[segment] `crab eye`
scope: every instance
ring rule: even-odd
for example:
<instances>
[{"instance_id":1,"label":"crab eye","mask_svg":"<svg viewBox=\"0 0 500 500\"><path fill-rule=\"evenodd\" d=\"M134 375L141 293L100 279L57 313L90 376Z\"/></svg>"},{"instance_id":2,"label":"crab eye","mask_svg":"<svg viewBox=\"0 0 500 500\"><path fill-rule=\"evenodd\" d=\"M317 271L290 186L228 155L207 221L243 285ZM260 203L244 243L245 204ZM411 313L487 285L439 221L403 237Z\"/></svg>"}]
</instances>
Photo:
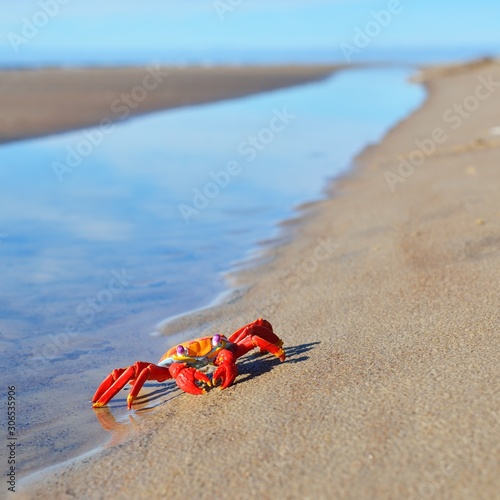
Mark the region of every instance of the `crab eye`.
<instances>
[{"instance_id":1,"label":"crab eye","mask_svg":"<svg viewBox=\"0 0 500 500\"><path fill-rule=\"evenodd\" d=\"M216 334L212 339L212 345L215 347L217 347L221 345L221 336L218 334Z\"/></svg>"},{"instance_id":2,"label":"crab eye","mask_svg":"<svg viewBox=\"0 0 500 500\"><path fill-rule=\"evenodd\" d=\"M183 356L187 354L187 350L184 346L180 345L177 348L177 354L181 356Z\"/></svg>"}]
</instances>

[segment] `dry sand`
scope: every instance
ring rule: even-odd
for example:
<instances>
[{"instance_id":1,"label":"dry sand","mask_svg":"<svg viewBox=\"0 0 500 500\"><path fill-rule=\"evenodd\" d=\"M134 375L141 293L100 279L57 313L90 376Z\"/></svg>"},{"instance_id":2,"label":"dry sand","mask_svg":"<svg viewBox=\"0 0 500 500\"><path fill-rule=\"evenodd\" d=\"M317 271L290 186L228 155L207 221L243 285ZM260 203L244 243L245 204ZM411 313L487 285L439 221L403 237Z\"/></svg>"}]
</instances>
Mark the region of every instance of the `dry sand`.
<instances>
[{"instance_id":1,"label":"dry sand","mask_svg":"<svg viewBox=\"0 0 500 500\"><path fill-rule=\"evenodd\" d=\"M115 122L133 116L163 109L209 102L248 95L299 84L324 78L340 66L310 66L200 67L174 68L162 67L132 68L58 69L0 71L0 143L15 140L100 124L102 119L109 119Z\"/></svg>"},{"instance_id":2,"label":"dry sand","mask_svg":"<svg viewBox=\"0 0 500 500\"><path fill-rule=\"evenodd\" d=\"M227 332L263 314L271 321L288 348L288 359L283 365L271 357L250 355L241 361L238 383L224 391L215 390L200 398L182 394L139 423L135 439L54 472L23 490L26 497L49 498L302 498L396 499L407 498L499 499L500 420L499 381L500 204L498 167L500 160L500 88L495 84L487 98L483 85L477 107L454 131L448 109L465 101L472 110L481 78L500 83L500 65L496 62L437 72L426 82L430 94L424 106L390 132L380 145L363 152L354 171L333 185L328 199L304 208L301 218L286 227L294 240L267 253L275 258L234 277L247 291L221 308L209 310L168 327ZM426 159L390 191L386 178L416 147L414 141L429 138L437 127L447 136Z\"/></svg>"}]
</instances>

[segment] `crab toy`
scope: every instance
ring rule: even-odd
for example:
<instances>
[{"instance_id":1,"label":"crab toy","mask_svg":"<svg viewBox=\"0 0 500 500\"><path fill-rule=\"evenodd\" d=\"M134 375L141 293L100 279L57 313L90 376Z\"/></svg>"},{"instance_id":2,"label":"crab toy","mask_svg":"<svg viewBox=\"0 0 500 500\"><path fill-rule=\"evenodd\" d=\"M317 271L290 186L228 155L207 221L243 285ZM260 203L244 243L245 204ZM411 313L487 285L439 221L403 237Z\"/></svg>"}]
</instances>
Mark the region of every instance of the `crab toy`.
<instances>
[{"instance_id":1,"label":"crab toy","mask_svg":"<svg viewBox=\"0 0 500 500\"><path fill-rule=\"evenodd\" d=\"M286 354L282 348L283 342L273 331L271 324L267 321L261 318L235 331L229 338L219 334L200 338L185 342L168 350L157 364L139 361L127 368L114 369L99 386L92 400L94 408L104 407L128 382L132 387L126 401L129 410L146 380L154 380L160 382L173 378L183 391L196 395L205 393L207 388L219 385L221 389L225 389L232 384L238 373L236 360L256 347L260 348L261 352L268 352L276 356L283 362ZM198 369L212 364L217 367L213 373L212 380Z\"/></svg>"}]
</instances>

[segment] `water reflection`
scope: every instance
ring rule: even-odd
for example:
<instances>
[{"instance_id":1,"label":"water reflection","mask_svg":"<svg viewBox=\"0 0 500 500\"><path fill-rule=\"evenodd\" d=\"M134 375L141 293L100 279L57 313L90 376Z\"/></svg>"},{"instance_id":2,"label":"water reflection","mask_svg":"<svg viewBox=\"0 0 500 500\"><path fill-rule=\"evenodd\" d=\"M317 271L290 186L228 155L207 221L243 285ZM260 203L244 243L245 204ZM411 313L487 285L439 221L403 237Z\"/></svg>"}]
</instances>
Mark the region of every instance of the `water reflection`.
<instances>
[{"instance_id":1,"label":"water reflection","mask_svg":"<svg viewBox=\"0 0 500 500\"><path fill-rule=\"evenodd\" d=\"M143 388L140 394L134 402L134 413L123 414L123 410L127 408L127 403L126 399L114 398L107 407L93 409L97 421L103 430L111 434L111 438L106 445L106 447L112 447L123 443L139 435L140 429L138 423L138 419L154 412L158 406L166 404L172 399L182 394L173 381L159 385L148 383ZM115 417L117 407L121 407L120 418Z\"/></svg>"}]
</instances>

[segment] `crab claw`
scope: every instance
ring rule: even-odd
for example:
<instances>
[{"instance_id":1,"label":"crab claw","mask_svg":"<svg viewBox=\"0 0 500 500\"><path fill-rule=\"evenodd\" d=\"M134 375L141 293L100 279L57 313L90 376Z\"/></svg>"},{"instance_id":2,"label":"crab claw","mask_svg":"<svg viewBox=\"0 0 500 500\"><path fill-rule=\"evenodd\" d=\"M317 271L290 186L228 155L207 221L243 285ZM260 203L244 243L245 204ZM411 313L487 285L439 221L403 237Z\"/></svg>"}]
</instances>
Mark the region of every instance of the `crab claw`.
<instances>
[{"instance_id":1,"label":"crab claw","mask_svg":"<svg viewBox=\"0 0 500 500\"><path fill-rule=\"evenodd\" d=\"M219 352L217 357L214 363L218 366L213 375L212 381L215 386L220 379L221 383L220 386L222 390L226 388L232 384L238 374L238 370L235 361L235 357L233 353L226 349L224 349Z\"/></svg>"},{"instance_id":2,"label":"crab claw","mask_svg":"<svg viewBox=\"0 0 500 500\"><path fill-rule=\"evenodd\" d=\"M193 368L188 367L181 363L175 363L169 366L169 370L172 376L175 380L180 389L188 393L196 395L204 394L206 390L196 383L199 382L203 383L210 387L212 384L209 378L204 374Z\"/></svg>"}]
</instances>

